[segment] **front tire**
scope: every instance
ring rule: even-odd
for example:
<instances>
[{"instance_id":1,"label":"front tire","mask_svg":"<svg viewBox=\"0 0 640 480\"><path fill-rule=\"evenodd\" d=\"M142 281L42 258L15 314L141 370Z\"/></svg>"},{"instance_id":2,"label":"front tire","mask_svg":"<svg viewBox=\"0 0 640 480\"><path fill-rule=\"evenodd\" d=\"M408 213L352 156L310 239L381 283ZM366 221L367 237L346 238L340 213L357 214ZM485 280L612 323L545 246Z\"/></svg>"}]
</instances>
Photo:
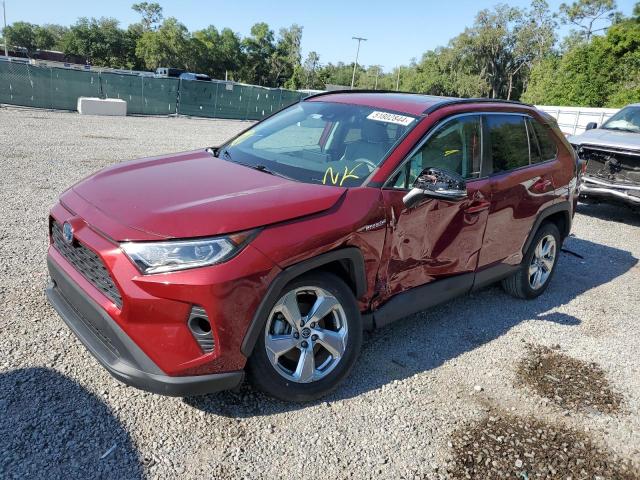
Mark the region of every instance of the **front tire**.
<instances>
[{"instance_id":1,"label":"front tire","mask_svg":"<svg viewBox=\"0 0 640 480\"><path fill-rule=\"evenodd\" d=\"M295 279L284 288L271 310L248 363L248 375L253 385L268 394L281 400L298 402L314 400L328 394L338 386L349 374L358 356L362 341L362 328L360 314L353 291L338 277L328 272L316 272Z\"/></svg>"},{"instance_id":2,"label":"front tire","mask_svg":"<svg viewBox=\"0 0 640 480\"><path fill-rule=\"evenodd\" d=\"M516 273L502 281L502 286L505 291L516 298L531 299L538 297L547 289L555 270L562 244L562 238L556 225L548 222L541 225L524 257L520 267Z\"/></svg>"}]
</instances>

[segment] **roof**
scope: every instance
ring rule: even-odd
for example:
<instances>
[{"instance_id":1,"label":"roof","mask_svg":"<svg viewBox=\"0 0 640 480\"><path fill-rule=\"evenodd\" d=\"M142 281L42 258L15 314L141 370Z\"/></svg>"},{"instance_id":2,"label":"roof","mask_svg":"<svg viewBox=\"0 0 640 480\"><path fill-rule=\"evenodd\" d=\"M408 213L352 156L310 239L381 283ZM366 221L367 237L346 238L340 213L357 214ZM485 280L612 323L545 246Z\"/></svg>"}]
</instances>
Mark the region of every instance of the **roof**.
<instances>
[{"instance_id":1,"label":"roof","mask_svg":"<svg viewBox=\"0 0 640 480\"><path fill-rule=\"evenodd\" d=\"M520 105L526 105L519 102L496 99L474 98L460 98L391 91L372 90L344 90L325 92L307 97L306 101L327 101L331 102L365 106L400 112L411 115L421 115L446 105L461 103L504 103Z\"/></svg>"}]
</instances>

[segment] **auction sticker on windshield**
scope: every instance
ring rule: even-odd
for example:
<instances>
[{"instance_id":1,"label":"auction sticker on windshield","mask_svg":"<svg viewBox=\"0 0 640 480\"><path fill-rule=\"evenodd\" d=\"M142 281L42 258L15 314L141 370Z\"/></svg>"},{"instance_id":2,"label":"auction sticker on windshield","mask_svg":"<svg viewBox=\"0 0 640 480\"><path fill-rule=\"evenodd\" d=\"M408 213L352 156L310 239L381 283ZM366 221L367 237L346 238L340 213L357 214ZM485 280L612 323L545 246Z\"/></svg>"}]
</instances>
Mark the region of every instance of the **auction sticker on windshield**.
<instances>
[{"instance_id":1,"label":"auction sticker on windshield","mask_svg":"<svg viewBox=\"0 0 640 480\"><path fill-rule=\"evenodd\" d=\"M392 123L404 126L407 126L413 122L415 118L408 116L379 111L374 111L367 116L367 119L389 123Z\"/></svg>"}]
</instances>

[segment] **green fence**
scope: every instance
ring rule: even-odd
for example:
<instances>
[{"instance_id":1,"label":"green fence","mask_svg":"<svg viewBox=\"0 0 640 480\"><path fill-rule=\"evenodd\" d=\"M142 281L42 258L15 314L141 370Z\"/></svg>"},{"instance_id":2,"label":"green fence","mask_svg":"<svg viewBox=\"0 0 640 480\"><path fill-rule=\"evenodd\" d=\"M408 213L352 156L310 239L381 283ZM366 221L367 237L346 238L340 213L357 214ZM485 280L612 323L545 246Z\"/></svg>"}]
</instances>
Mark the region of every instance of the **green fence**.
<instances>
[{"instance_id":1,"label":"green fence","mask_svg":"<svg viewBox=\"0 0 640 480\"><path fill-rule=\"evenodd\" d=\"M77 105L77 98L81 96L99 96L101 91L99 73L61 69L42 68L20 63L6 62L0 62L0 103L45 108L75 110Z\"/></svg>"},{"instance_id":2,"label":"green fence","mask_svg":"<svg viewBox=\"0 0 640 480\"><path fill-rule=\"evenodd\" d=\"M126 101L128 114L149 115L169 115L174 114L203 117L251 120L258 120L300 100L305 94L295 91L267 88L217 81L207 82L122 74L109 72L97 72L35 66L22 63L0 61L0 103L52 109L76 110L78 97L118 98Z\"/></svg>"},{"instance_id":3,"label":"green fence","mask_svg":"<svg viewBox=\"0 0 640 480\"><path fill-rule=\"evenodd\" d=\"M180 80L173 78L158 78L102 72L100 76L102 89L102 95L106 98L115 98L127 101L127 110L129 114L165 115L178 113L176 109Z\"/></svg>"}]
</instances>

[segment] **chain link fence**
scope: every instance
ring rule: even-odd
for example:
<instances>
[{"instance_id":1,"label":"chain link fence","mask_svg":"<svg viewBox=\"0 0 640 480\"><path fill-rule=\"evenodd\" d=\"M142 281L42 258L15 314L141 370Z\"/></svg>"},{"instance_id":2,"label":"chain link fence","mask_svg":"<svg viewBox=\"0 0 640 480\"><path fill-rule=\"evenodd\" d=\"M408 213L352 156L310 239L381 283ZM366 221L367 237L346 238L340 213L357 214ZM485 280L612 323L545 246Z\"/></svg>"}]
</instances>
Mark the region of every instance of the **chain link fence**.
<instances>
[{"instance_id":1,"label":"chain link fence","mask_svg":"<svg viewBox=\"0 0 640 480\"><path fill-rule=\"evenodd\" d=\"M109 72L86 71L37 66L24 63L0 61L0 103L49 109L76 110L78 97L118 98L127 101L127 114L148 115L181 115L216 118L251 120L258 120L300 100L308 94L291 90L268 88L218 81L199 81L124 74Z\"/></svg>"}]
</instances>

